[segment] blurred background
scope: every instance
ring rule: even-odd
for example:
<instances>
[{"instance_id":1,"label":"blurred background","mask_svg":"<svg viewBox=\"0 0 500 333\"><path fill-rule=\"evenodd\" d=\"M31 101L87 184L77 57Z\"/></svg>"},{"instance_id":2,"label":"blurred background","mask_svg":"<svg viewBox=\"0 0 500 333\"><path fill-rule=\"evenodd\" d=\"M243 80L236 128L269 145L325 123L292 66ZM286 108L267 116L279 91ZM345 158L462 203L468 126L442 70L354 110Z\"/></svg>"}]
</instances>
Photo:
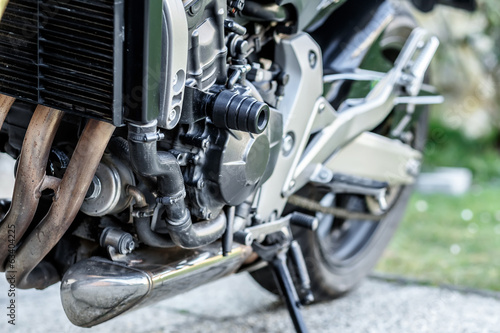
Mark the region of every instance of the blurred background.
<instances>
[{"instance_id":1,"label":"blurred background","mask_svg":"<svg viewBox=\"0 0 500 333\"><path fill-rule=\"evenodd\" d=\"M414 13L418 20L423 26L437 35L441 41L441 46L432 68L431 81L446 98L446 103L431 108L430 125L422 175L410 203L404 220L390 245L376 268L376 272L387 275L408 276L429 284L449 284L472 288L500 291L500 81L500 2L496 0L479 0L479 11L471 13L438 5L434 12L428 14Z\"/></svg>"}]
</instances>

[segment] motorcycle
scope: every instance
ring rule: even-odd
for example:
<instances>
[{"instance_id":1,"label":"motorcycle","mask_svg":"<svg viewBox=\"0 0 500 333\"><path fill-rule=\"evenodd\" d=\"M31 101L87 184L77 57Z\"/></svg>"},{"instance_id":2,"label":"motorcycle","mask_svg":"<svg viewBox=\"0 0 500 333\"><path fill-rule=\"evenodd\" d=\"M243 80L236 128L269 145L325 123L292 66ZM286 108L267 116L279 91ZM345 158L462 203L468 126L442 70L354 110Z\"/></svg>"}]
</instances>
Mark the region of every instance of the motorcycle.
<instances>
[{"instance_id":1,"label":"motorcycle","mask_svg":"<svg viewBox=\"0 0 500 333\"><path fill-rule=\"evenodd\" d=\"M10 282L18 289L43 289L60 281L62 306L72 324L90 328L132 310L170 297L233 273L248 271L265 289L283 296L297 332L307 331L299 307L318 301L339 297L351 290L371 271L400 221L419 170L426 136L427 106L443 100L428 83L428 69L440 41L417 25L405 3L380 0L13 0L1 2L4 8L0 23L0 151L16 159L13 199L0 201L0 260ZM430 12L437 3L474 11L474 0L412 0L414 7Z\"/></svg>"}]
</instances>

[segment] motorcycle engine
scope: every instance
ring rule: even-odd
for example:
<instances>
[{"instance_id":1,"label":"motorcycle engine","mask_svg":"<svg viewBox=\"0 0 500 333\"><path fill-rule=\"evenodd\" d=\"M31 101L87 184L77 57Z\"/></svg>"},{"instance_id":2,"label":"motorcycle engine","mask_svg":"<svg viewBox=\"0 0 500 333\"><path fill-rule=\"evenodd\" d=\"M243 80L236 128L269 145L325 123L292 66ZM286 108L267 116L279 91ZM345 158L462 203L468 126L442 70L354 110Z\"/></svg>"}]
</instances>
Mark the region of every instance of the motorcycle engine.
<instances>
[{"instance_id":1,"label":"motorcycle engine","mask_svg":"<svg viewBox=\"0 0 500 333\"><path fill-rule=\"evenodd\" d=\"M178 126L173 131L165 132L166 139L158 144L175 155L183 169L187 195L187 203L192 215L200 219L210 219L216 217L225 205L235 206L242 203L264 182L270 177L276 163L281 145L282 129L281 115L264 102L260 93L244 74L250 70L247 59L251 51L244 35L236 29L228 29L228 22L235 23L227 18L226 11L228 7L226 0L199 0L195 1L184 1L189 33L189 46L183 106Z\"/></svg>"}]
</instances>

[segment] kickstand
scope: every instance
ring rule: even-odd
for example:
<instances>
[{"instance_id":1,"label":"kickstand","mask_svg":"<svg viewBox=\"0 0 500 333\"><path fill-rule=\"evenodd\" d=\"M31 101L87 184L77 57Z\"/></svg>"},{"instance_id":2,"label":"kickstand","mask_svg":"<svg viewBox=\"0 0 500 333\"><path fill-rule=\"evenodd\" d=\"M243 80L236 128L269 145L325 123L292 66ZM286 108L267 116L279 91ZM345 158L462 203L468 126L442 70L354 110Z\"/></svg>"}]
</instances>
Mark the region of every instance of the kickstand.
<instances>
[{"instance_id":1,"label":"kickstand","mask_svg":"<svg viewBox=\"0 0 500 333\"><path fill-rule=\"evenodd\" d=\"M243 231L235 233L235 240L241 244L252 245L253 250L258 254L261 259L268 262L272 268L276 282L284 297L296 332L301 333L306 333L307 329L301 312L300 307L315 301L311 289L311 283L301 248L298 242L293 239L293 235L290 228L290 224L313 231L318 227L318 219L298 212L294 212L281 219L265 224L261 224L247 228ZM288 263L288 257L296 278L301 298L300 298L289 270ZM264 244L255 240L265 235Z\"/></svg>"},{"instance_id":2,"label":"kickstand","mask_svg":"<svg viewBox=\"0 0 500 333\"><path fill-rule=\"evenodd\" d=\"M300 308L301 304L287 265L287 256L285 252L280 252L271 262L272 267L279 287L285 299L289 313L296 331L298 333L304 333L308 332Z\"/></svg>"},{"instance_id":3,"label":"kickstand","mask_svg":"<svg viewBox=\"0 0 500 333\"><path fill-rule=\"evenodd\" d=\"M281 292L285 299L287 307L295 329L299 333L304 333L308 332L307 328L300 309L301 306L311 303L314 299L310 287L310 281L303 257L300 247L293 239L292 242L287 241L269 246L265 246L255 242L252 244L254 251L256 251L262 259L268 261L272 268L276 282ZM287 259L289 256L297 274L298 282L301 287L301 294L304 296L301 302L287 264Z\"/></svg>"}]
</instances>

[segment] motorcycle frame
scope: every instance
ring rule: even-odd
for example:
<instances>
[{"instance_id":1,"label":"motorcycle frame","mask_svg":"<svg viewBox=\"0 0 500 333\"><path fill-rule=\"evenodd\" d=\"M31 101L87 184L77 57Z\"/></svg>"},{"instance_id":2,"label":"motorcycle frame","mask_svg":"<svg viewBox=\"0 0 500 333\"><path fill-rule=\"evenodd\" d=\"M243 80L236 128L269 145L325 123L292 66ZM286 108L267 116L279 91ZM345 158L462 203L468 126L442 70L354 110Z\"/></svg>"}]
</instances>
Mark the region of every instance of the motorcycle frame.
<instances>
[{"instance_id":1,"label":"motorcycle frame","mask_svg":"<svg viewBox=\"0 0 500 333\"><path fill-rule=\"evenodd\" d=\"M323 96L323 87L317 84L319 75L323 75L323 61L337 73L347 73L355 71L370 48L394 17L395 10L389 1L379 1L371 4L369 11L359 13L353 2L345 4L324 23L335 22L334 27L328 25L329 29L342 26L342 18L338 24L336 18L357 16L355 23L351 22L332 39L319 40L324 44L337 46L332 49L322 49L306 32L280 40L276 47L276 61L284 67L291 79L284 95L295 97L284 100L278 108L284 119L284 140L292 141L293 149L282 153L278 159L275 174L262 186L258 199L257 212L265 219L271 219L275 216L280 216L287 202L287 198L311 181L317 181L320 173L331 174L348 170L352 173L351 165L356 165L354 176L370 176L370 179L385 181L392 185L405 185L413 183L420 165L421 153L398 140L393 140L368 132L383 121L395 106L402 101L398 97L404 87L414 97L420 91L426 70L439 44L437 38L431 36L422 29L417 29L410 37L391 70L380 78L378 83L364 99L345 101L336 111ZM361 154L367 148L376 159L385 158L384 162L374 165L361 162L367 157ZM417 62L409 74L404 73L411 60ZM442 102L440 98L434 100L425 100L431 104ZM358 152L354 151L359 147L366 148ZM313 110L309 114L299 110ZM412 103L420 104L417 97ZM342 43L346 41L351 42L346 46ZM414 78L404 83L410 76ZM315 137L309 141L313 132Z\"/></svg>"}]
</instances>

